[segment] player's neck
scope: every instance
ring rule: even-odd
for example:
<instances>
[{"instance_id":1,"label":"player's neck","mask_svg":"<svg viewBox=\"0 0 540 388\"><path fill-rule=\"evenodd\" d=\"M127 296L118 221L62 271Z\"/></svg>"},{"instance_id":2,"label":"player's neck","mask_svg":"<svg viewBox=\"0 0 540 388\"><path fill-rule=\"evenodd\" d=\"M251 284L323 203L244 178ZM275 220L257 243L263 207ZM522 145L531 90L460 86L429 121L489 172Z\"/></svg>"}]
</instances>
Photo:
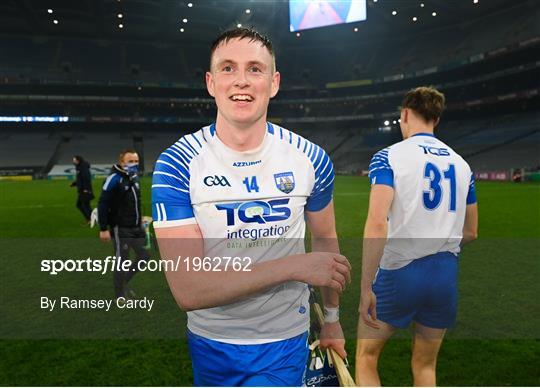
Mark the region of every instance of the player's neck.
<instances>
[{"instance_id":1,"label":"player's neck","mask_svg":"<svg viewBox=\"0 0 540 388\"><path fill-rule=\"evenodd\" d=\"M220 140L228 147L236 151L243 152L253 150L260 146L264 139L267 128L265 117L263 117L257 123L244 127L233 125L218 115L216 122L216 133Z\"/></svg>"},{"instance_id":2,"label":"player's neck","mask_svg":"<svg viewBox=\"0 0 540 388\"><path fill-rule=\"evenodd\" d=\"M408 130L407 137L405 138L409 138L415 135L422 134L429 134L433 135L434 133L434 128L430 126L422 125L415 125L413 126L411 125Z\"/></svg>"}]
</instances>

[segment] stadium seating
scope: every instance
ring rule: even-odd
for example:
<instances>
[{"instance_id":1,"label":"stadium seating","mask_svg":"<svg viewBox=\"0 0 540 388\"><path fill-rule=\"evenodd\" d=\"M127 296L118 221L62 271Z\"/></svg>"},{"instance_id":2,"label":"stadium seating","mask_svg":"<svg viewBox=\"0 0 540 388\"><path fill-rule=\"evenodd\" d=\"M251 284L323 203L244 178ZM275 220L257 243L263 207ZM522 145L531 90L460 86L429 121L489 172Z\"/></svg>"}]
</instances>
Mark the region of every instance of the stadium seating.
<instances>
[{"instance_id":1,"label":"stadium seating","mask_svg":"<svg viewBox=\"0 0 540 388\"><path fill-rule=\"evenodd\" d=\"M437 131L437 136L462 155L470 164L474 170L492 170L540 166L540 129L537 114L524 114L499 117L489 119L456 121L444 122ZM331 154L336 170L343 173L356 173L367 169L372 155L377 151L399 140L400 133L395 127L392 132L384 133L355 131L351 133L349 139L338 149Z\"/></svg>"},{"instance_id":2,"label":"stadium seating","mask_svg":"<svg viewBox=\"0 0 540 388\"><path fill-rule=\"evenodd\" d=\"M4 133L3 131L0 135L0 167L30 166L45 166L53 153L60 138L60 134L50 133L48 131L26 132L21 132L16 133L12 132Z\"/></svg>"},{"instance_id":3,"label":"stadium seating","mask_svg":"<svg viewBox=\"0 0 540 388\"><path fill-rule=\"evenodd\" d=\"M496 13L476 21L437 29L424 36L421 43L407 36L397 37L393 40L344 42L345 47L328 44L322 46L331 61L321 60L320 55L321 46L282 48L277 66L290 69L282 74L286 85L320 85L326 82L388 75L408 71L415 71L448 62L462 60L477 54L529 39L538 35L537 16L534 12L528 13L518 7L506 9L503 13ZM19 37L0 41L0 49L3 59L0 69L0 74L26 78L39 78L64 81L137 82L177 82L202 86L204 71L208 67L206 47L184 43L176 45L94 40L72 40L52 37L42 38ZM456 28L460 29L460 34L455 33ZM339 73L335 64L339 63ZM462 36L469 37L465 41Z\"/></svg>"}]
</instances>

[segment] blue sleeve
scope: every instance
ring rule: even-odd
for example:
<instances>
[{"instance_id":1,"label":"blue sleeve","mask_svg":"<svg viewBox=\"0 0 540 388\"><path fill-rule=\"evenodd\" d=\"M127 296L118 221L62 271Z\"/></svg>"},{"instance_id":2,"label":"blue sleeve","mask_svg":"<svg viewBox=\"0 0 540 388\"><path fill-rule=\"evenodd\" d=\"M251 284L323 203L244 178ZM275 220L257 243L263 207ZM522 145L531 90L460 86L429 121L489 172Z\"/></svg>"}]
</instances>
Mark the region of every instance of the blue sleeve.
<instances>
[{"instance_id":1,"label":"blue sleeve","mask_svg":"<svg viewBox=\"0 0 540 388\"><path fill-rule=\"evenodd\" d=\"M187 154L178 147L175 149L173 146L162 153L156 163L153 175L152 186L152 216L155 221L175 221L182 220L194 217L190 196L189 183L190 178L189 169L189 162L192 158L187 158Z\"/></svg>"},{"instance_id":2,"label":"blue sleeve","mask_svg":"<svg viewBox=\"0 0 540 388\"><path fill-rule=\"evenodd\" d=\"M471 173L471 177L469 187L468 193L466 201L467 205L473 204L477 203L476 191L475 186L475 180L474 175L475 174Z\"/></svg>"},{"instance_id":3,"label":"blue sleeve","mask_svg":"<svg viewBox=\"0 0 540 388\"><path fill-rule=\"evenodd\" d=\"M380 184L386 185L394 188L394 177L392 168L389 163L388 156L389 148L387 148L377 152L372 158L369 167L369 177L371 185Z\"/></svg>"},{"instance_id":4,"label":"blue sleeve","mask_svg":"<svg viewBox=\"0 0 540 388\"><path fill-rule=\"evenodd\" d=\"M333 196L334 178L335 178L333 164L326 152L318 146L313 144L311 152L308 152L308 156L313 164L315 172L315 181L313 189L307 200L306 206L306 210L313 212L319 211L325 208L330 202Z\"/></svg>"}]
</instances>

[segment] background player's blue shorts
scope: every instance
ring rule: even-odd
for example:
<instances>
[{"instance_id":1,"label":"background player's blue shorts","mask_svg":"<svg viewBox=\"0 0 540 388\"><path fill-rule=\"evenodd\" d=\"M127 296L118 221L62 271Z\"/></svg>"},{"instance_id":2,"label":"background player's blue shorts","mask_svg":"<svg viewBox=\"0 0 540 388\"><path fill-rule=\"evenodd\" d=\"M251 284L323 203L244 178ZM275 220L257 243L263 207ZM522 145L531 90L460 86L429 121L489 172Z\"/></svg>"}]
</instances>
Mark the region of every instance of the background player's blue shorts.
<instances>
[{"instance_id":1,"label":"background player's blue shorts","mask_svg":"<svg viewBox=\"0 0 540 388\"><path fill-rule=\"evenodd\" d=\"M439 253L414 260L404 267L394 270L379 269L372 288L377 298L377 318L382 321L398 328L406 328L412 320L430 328L448 328L455 324L457 305L458 258L451 252L440 252Z\"/></svg>"},{"instance_id":2,"label":"background player's blue shorts","mask_svg":"<svg viewBox=\"0 0 540 388\"><path fill-rule=\"evenodd\" d=\"M287 340L257 345L237 345L224 343L208 339L194 334L188 331L188 343L193 366L194 386L302 386L308 357L307 332Z\"/></svg>"}]
</instances>

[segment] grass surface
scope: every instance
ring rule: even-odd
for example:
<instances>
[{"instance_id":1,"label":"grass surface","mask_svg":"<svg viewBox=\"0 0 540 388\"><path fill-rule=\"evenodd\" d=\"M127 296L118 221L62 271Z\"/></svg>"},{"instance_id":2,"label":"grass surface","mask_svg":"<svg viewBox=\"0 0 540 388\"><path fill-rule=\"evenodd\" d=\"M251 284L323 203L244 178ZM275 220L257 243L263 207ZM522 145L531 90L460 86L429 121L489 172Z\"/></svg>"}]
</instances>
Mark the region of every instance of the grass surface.
<instances>
[{"instance_id":1,"label":"grass surface","mask_svg":"<svg viewBox=\"0 0 540 388\"><path fill-rule=\"evenodd\" d=\"M184 334L185 318L175 305L162 274L147 272L136 277L132 284L140 295L152 297L160 302L151 314L117 311L111 314L62 312L48 313L39 309L39 296L82 295L90 294L95 298L111 298L112 277L88 273L61 274L56 277L40 272L39 261L45 258L85 257L110 254L111 246L98 242L97 231L82 226L82 217L74 207L75 194L66 181L34 181L30 182L0 182L0 244L2 265L0 303L0 384L8 385L191 385L191 366ZM480 239L464 250L460 260L460 308L457 328L451 331L441 350L438 368L439 385L467 386L488 385L540 385L540 311L538 299L540 292L540 185L478 182L477 186L480 214ZM350 362L354 365L356 314L360 273L361 236L367 210L369 185L365 178L337 177L335 193L336 219L343 252L353 264L354 281L342 298L343 324L345 329ZM410 341L407 333L403 333L385 347L380 363L381 378L384 385L410 385ZM149 180L143 180L143 212L149 215Z\"/></svg>"}]
</instances>

